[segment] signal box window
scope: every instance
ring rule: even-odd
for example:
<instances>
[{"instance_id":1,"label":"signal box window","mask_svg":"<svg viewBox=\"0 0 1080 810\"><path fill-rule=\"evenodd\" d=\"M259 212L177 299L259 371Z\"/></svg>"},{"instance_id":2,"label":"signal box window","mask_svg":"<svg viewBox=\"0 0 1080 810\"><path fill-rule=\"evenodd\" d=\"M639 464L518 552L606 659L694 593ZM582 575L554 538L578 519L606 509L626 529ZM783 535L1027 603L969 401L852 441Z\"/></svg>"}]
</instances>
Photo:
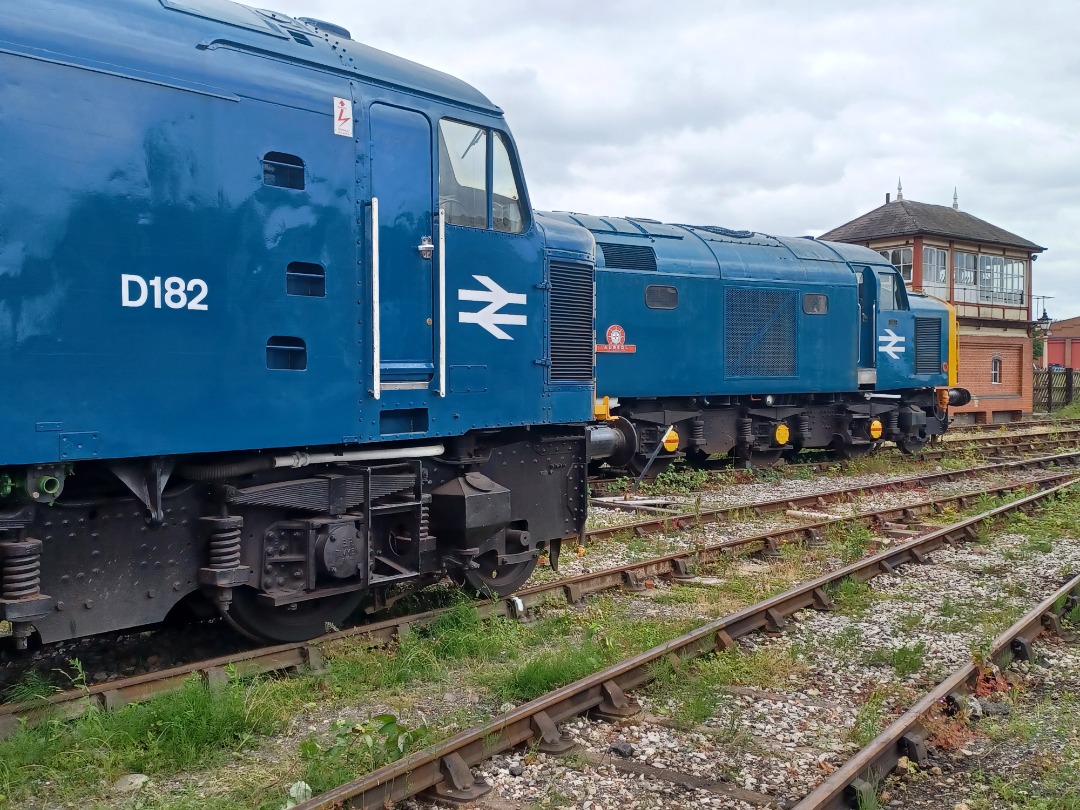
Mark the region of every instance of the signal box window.
<instances>
[{"instance_id":1,"label":"signal box window","mask_svg":"<svg viewBox=\"0 0 1080 810\"><path fill-rule=\"evenodd\" d=\"M445 212L447 224L477 228L486 228L488 224L487 211L487 133L484 129L444 119L439 123L440 143L439 205Z\"/></svg>"},{"instance_id":2,"label":"signal box window","mask_svg":"<svg viewBox=\"0 0 1080 810\"><path fill-rule=\"evenodd\" d=\"M904 280L908 282L912 281L912 265L913 267L912 250L910 247L887 250L883 250L879 253L894 265L900 272Z\"/></svg>"},{"instance_id":3,"label":"signal box window","mask_svg":"<svg viewBox=\"0 0 1080 810\"><path fill-rule=\"evenodd\" d=\"M478 228L488 228L507 233L521 233L526 226L521 191L516 177L509 147L504 133L444 119L440 121L439 205L444 210L447 224ZM490 199L488 195L489 177L491 185Z\"/></svg>"},{"instance_id":4,"label":"signal box window","mask_svg":"<svg viewBox=\"0 0 1080 810\"><path fill-rule=\"evenodd\" d=\"M991 384L1001 384L1002 380L1002 359L999 357L993 357L991 363Z\"/></svg>"}]
</instances>

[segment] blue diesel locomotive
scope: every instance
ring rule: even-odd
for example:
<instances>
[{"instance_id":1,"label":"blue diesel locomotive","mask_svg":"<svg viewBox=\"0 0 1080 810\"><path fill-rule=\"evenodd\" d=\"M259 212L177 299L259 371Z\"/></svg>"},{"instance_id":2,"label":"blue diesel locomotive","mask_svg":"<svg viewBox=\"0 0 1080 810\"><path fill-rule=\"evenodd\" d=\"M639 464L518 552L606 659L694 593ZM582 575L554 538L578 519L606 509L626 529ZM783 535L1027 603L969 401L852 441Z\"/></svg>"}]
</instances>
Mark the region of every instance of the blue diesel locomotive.
<instances>
[{"instance_id":1,"label":"blue diesel locomotive","mask_svg":"<svg viewBox=\"0 0 1080 810\"><path fill-rule=\"evenodd\" d=\"M0 406L0 614L23 647L32 632L46 642L159 622L176 609L214 610L253 638L292 640L314 636L364 603L383 605L408 588L448 573L474 588L502 594L521 586L544 551L556 556L560 538L580 531L586 515L587 429L593 413L594 239L582 226L533 218L512 139L499 108L457 79L358 44L334 24L253 9L224 0L27 0L7 5L0 19L0 354L9 389ZM601 425L594 446L612 448L620 437Z\"/></svg>"},{"instance_id":2,"label":"blue diesel locomotive","mask_svg":"<svg viewBox=\"0 0 1080 810\"><path fill-rule=\"evenodd\" d=\"M777 461L781 454L826 447L844 458L860 455L887 439L910 454L947 428L949 404L962 405L970 398L956 384L956 326L953 308L935 299L907 292L900 274L877 253L864 247L799 238L778 238L748 231L663 224L650 220L544 212L540 221L580 225L592 231L597 243L597 394L602 398L599 413L624 434L623 450L608 460L613 465L655 474L680 453L693 463L721 453L758 466Z\"/></svg>"}]
</instances>

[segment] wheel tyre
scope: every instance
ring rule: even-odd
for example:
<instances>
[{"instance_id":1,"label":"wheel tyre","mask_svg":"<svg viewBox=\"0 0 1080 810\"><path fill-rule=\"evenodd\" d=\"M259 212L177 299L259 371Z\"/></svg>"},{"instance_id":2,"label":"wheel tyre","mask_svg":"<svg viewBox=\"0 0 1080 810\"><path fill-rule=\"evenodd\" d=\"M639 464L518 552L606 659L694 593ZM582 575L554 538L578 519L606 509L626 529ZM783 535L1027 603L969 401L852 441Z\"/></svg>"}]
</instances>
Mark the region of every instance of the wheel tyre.
<instances>
[{"instance_id":1,"label":"wheel tyre","mask_svg":"<svg viewBox=\"0 0 1080 810\"><path fill-rule=\"evenodd\" d=\"M490 552L477 558L478 567L451 572L451 578L481 597L492 598L502 598L510 595L520 589L531 575L537 564L538 556L524 562L510 564L499 567L495 561L498 552Z\"/></svg>"}]
</instances>

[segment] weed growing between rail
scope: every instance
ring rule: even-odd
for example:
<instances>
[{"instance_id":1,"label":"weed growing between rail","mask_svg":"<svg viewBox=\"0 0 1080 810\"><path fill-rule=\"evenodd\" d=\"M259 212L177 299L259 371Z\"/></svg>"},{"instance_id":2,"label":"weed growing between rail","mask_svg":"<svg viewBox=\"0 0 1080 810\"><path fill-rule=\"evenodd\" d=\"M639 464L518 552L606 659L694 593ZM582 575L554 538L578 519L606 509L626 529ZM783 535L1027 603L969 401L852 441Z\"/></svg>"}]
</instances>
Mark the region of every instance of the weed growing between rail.
<instances>
[{"instance_id":1,"label":"weed growing between rail","mask_svg":"<svg viewBox=\"0 0 1080 810\"><path fill-rule=\"evenodd\" d=\"M74 721L50 720L38 726L21 728L0 744L0 789L9 806L18 807L40 791L40 783L49 783L64 800L83 799L99 792L103 786L128 772L167 776L218 764L229 753L251 746L255 736L277 732L297 702L297 681L264 681L248 685L235 678L213 690L195 677L177 691L113 712L92 709Z\"/></svg>"}]
</instances>

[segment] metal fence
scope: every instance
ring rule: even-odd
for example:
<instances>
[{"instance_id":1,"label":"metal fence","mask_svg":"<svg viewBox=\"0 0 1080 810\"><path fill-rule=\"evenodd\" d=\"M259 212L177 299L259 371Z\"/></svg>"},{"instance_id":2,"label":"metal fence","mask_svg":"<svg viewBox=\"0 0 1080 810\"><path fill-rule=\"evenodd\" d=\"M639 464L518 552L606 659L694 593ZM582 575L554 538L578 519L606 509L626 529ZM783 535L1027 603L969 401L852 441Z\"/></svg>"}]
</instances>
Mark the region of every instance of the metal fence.
<instances>
[{"instance_id":1,"label":"metal fence","mask_svg":"<svg viewBox=\"0 0 1080 810\"><path fill-rule=\"evenodd\" d=\"M1080 371L1072 369L1054 370L1040 370L1034 370L1033 389L1033 411L1050 412L1064 407L1074 402L1076 398L1080 398Z\"/></svg>"}]
</instances>

